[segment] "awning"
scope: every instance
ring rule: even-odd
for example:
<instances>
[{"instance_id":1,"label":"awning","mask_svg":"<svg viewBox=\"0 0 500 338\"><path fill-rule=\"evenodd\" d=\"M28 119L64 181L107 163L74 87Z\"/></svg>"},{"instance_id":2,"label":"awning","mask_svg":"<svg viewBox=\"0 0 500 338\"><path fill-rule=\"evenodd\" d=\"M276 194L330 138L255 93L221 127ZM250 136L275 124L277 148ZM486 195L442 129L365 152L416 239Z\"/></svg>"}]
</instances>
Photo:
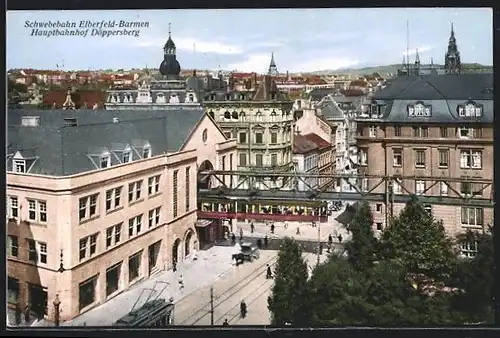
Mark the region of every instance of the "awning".
<instances>
[{"instance_id":1,"label":"awning","mask_svg":"<svg viewBox=\"0 0 500 338\"><path fill-rule=\"evenodd\" d=\"M353 219L358 207L358 202L355 203L351 205L348 204L343 212L335 218L336 221L345 226L347 226L352 220Z\"/></svg>"},{"instance_id":2,"label":"awning","mask_svg":"<svg viewBox=\"0 0 500 338\"><path fill-rule=\"evenodd\" d=\"M197 221L195 226L199 228L203 228L208 226L212 224L212 221L210 220L201 219L197 220Z\"/></svg>"}]
</instances>

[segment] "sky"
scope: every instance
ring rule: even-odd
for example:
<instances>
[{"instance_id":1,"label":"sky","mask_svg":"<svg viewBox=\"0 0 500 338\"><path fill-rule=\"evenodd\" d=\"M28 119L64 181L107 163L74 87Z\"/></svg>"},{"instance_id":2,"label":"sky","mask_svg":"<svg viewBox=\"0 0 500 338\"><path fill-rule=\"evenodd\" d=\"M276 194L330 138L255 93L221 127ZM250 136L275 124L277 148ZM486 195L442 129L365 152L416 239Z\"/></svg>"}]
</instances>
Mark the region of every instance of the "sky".
<instances>
[{"instance_id":1,"label":"sky","mask_svg":"<svg viewBox=\"0 0 500 338\"><path fill-rule=\"evenodd\" d=\"M266 72L273 52L279 72L300 72L383 65L401 63L407 48L407 20L409 29L409 52L412 62L417 48L423 64L430 63L431 58L438 64L443 64L452 21L462 62L492 65L493 47L492 10L477 8L433 8L411 9L407 8L387 9L270 9L194 10L74 11L7 11L7 68L63 69L67 70L153 68L158 67L163 58L163 46L167 40L170 22L172 36L177 48L177 59L184 69L198 69ZM127 29L139 31L137 36L91 36L92 27L86 36L32 36L33 28L26 27L27 22L76 22L77 26L87 20L93 22L110 21L147 22L149 27ZM53 30L49 28L40 28L39 32ZM124 30L118 27L104 30ZM85 32L86 28L79 28L79 32Z\"/></svg>"}]
</instances>

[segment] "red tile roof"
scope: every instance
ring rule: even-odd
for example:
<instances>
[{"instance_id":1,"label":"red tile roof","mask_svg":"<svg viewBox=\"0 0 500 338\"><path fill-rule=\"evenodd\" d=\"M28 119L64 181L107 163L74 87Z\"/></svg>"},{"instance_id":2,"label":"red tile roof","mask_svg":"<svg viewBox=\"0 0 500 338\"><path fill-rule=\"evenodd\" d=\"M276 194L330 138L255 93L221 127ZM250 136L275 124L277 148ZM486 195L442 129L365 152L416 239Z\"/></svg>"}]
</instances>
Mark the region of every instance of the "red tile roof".
<instances>
[{"instance_id":1,"label":"red tile roof","mask_svg":"<svg viewBox=\"0 0 500 338\"><path fill-rule=\"evenodd\" d=\"M364 80L355 80L350 82L350 86L354 87L355 86L360 87L364 87L368 86L368 82L367 82Z\"/></svg>"},{"instance_id":2,"label":"red tile roof","mask_svg":"<svg viewBox=\"0 0 500 338\"><path fill-rule=\"evenodd\" d=\"M251 73L232 73L231 76L234 79L243 79L253 77L257 74L254 72Z\"/></svg>"},{"instance_id":3,"label":"red tile roof","mask_svg":"<svg viewBox=\"0 0 500 338\"><path fill-rule=\"evenodd\" d=\"M294 136L293 149L293 153L298 154L305 154L314 151L318 149L317 145L312 141L311 141L303 135L298 134Z\"/></svg>"},{"instance_id":4,"label":"red tile roof","mask_svg":"<svg viewBox=\"0 0 500 338\"><path fill-rule=\"evenodd\" d=\"M77 91L71 95L73 101L77 109L84 106L85 102L89 109L93 108L94 104L98 104L99 108L103 108L105 100L105 92L97 91ZM52 106L55 102L57 108L61 108L66 99L67 91L60 90L58 91L50 91L45 94L43 101L44 104Z\"/></svg>"},{"instance_id":5,"label":"red tile roof","mask_svg":"<svg viewBox=\"0 0 500 338\"><path fill-rule=\"evenodd\" d=\"M318 148L318 149L322 149L331 147L331 146L330 142L327 141L322 138L316 134L312 133L310 133L303 136L305 137L305 138L314 143L315 143Z\"/></svg>"}]
</instances>

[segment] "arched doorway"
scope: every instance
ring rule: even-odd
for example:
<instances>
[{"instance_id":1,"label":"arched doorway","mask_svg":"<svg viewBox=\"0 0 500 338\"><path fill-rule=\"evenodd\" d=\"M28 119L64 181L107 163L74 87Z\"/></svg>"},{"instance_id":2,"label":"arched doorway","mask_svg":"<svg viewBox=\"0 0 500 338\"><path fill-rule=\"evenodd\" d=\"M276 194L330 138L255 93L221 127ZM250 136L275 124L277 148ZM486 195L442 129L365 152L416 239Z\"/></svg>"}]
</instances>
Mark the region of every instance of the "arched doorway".
<instances>
[{"instance_id":1,"label":"arched doorway","mask_svg":"<svg viewBox=\"0 0 500 338\"><path fill-rule=\"evenodd\" d=\"M176 264L179 263L179 259L178 258L179 248L181 240L178 237L174 242L172 250L172 264Z\"/></svg>"},{"instance_id":2,"label":"arched doorway","mask_svg":"<svg viewBox=\"0 0 500 338\"><path fill-rule=\"evenodd\" d=\"M207 160L206 160L201 163L201 164L198 169L198 179L197 186L198 190L201 189L209 189L211 186L210 181L211 181L210 177L207 177L207 175L200 174L201 172L214 170L214 168L211 162Z\"/></svg>"},{"instance_id":3,"label":"arched doorway","mask_svg":"<svg viewBox=\"0 0 500 338\"><path fill-rule=\"evenodd\" d=\"M186 257L190 254L192 250L193 240L193 232L192 230L188 230L188 231L185 238L184 245L185 245L184 250L184 257Z\"/></svg>"}]
</instances>

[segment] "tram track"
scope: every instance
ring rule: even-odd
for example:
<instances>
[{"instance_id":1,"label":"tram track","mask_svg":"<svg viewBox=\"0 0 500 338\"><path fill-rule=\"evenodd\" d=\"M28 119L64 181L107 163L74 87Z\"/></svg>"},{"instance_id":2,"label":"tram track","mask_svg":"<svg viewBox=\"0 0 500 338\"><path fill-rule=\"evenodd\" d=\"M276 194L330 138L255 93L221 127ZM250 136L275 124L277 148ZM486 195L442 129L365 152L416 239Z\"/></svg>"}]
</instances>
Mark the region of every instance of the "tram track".
<instances>
[{"instance_id":1,"label":"tram track","mask_svg":"<svg viewBox=\"0 0 500 338\"><path fill-rule=\"evenodd\" d=\"M249 284L253 281L257 279L260 275L266 271L268 265L272 266L277 259L277 256L274 256L261 265L250 273L246 275L237 282L227 289L214 299L214 310L219 307L224 303L229 300L236 294L245 288ZM210 302L207 302L206 304L196 311L188 316L187 318L177 325L195 325L205 318L208 314L210 310ZM192 320L194 316L196 319ZM224 298L221 300L219 299Z\"/></svg>"},{"instance_id":2,"label":"tram track","mask_svg":"<svg viewBox=\"0 0 500 338\"><path fill-rule=\"evenodd\" d=\"M249 302L247 302L247 307L249 307L258 300L259 300L261 296L272 288L273 285L272 280L267 280L256 289L251 292L251 295L255 294L255 292L259 291L264 286L263 290L258 293L256 297L251 297ZM231 312L236 308L236 312L232 317L227 320L231 324L236 324L242 319L241 316L239 306L240 304L238 303L222 316L216 322L220 321ZM235 321L233 320L238 319Z\"/></svg>"}]
</instances>

